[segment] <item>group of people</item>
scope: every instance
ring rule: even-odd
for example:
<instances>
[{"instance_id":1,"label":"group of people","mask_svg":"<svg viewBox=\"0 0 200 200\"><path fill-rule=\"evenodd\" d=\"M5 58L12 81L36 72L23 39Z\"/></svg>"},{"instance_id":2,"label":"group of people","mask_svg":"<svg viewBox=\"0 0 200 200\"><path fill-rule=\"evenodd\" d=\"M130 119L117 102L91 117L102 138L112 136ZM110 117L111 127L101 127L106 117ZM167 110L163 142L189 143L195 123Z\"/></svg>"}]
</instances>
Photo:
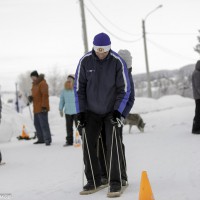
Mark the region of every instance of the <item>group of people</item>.
<instances>
[{"instance_id":1,"label":"group of people","mask_svg":"<svg viewBox=\"0 0 200 200\"><path fill-rule=\"evenodd\" d=\"M108 35L104 33L100 33L94 37L92 50L84 55L79 61L75 76L71 75L68 76L60 96L59 111L62 118L65 114L66 124L66 133L67 131L65 146L73 145L73 126L74 122L82 137L83 149L83 158L85 166L85 173L87 180L87 184L82 188L86 191L95 189L99 187L103 184L109 184L110 188L110 192L119 192L127 183L125 148L123 142L123 125L122 121L129 113L134 103L134 85L131 72L132 70L132 58L129 50L121 50L117 53L111 49L111 41ZM29 96L29 101L33 102L34 118L34 124L36 129L38 141L33 144L38 144L45 143L48 147L52 142L48 119L49 104L48 87L43 74L39 75L37 71L32 71L31 76L33 83L31 96ZM195 102L196 102L196 111L193 126L192 133L200 134L200 61L198 61L192 79Z\"/></svg>"}]
</instances>

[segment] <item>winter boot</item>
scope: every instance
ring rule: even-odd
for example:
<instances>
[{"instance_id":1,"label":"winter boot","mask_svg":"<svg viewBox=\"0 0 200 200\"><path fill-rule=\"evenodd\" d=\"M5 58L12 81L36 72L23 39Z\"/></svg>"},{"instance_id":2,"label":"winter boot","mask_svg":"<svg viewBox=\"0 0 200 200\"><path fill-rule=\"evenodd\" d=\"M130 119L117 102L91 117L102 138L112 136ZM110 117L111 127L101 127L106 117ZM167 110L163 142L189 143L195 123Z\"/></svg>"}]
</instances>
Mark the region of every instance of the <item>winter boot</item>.
<instances>
[{"instance_id":1,"label":"winter boot","mask_svg":"<svg viewBox=\"0 0 200 200\"><path fill-rule=\"evenodd\" d=\"M95 189L94 183L92 182L88 182L83 188L84 191L93 190ZM101 185L101 183L100 182L96 182L96 188L100 187Z\"/></svg>"},{"instance_id":2,"label":"winter boot","mask_svg":"<svg viewBox=\"0 0 200 200\"><path fill-rule=\"evenodd\" d=\"M32 144L44 144L44 142L42 141L37 141Z\"/></svg>"},{"instance_id":3,"label":"winter boot","mask_svg":"<svg viewBox=\"0 0 200 200\"><path fill-rule=\"evenodd\" d=\"M110 192L112 193L116 192L120 192L121 190L121 185L119 184L114 184L110 186Z\"/></svg>"},{"instance_id":4,"label":"winter boot","mask_svg":"<svg viewBox=\"0 0 200 200\"><path fill-rule=\"evenodd\" d=\"M103 185L107 185L108 183L108 179L104 177L102 177L101 180L101 184Z\"/></svg>"}]
</instances>

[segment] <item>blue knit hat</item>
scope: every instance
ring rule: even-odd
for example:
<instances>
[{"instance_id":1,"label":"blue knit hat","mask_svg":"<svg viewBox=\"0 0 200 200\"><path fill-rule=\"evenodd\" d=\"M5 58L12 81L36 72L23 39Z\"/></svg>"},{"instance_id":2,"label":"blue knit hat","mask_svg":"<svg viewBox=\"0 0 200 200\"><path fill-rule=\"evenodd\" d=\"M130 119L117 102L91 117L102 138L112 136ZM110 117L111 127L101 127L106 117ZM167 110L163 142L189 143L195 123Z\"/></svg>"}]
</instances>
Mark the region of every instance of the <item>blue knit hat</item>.
<instances>
[{"instance_id":1,"label":"blue knit hat","mask_svg":"<svg viewBox=\"0 0 200 200\"><path fill-rule=\"evenodd\" d=\"M104 33L101 33L97 34L94 38L93 43L93 47L95 51L101 53L109 51L111 48L111 43L110 39L108 35Z\"/></svg>"}]
</instances>

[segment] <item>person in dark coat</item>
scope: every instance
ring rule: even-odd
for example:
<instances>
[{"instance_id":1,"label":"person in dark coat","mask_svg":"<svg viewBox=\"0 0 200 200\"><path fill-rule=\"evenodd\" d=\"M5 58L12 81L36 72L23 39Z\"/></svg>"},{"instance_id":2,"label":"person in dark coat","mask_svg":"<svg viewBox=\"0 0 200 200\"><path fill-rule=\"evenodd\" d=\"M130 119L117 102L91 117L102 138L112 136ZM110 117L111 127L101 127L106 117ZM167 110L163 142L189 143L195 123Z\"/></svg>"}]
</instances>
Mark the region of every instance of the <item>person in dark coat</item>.
<instances>
[{"instance_id":1,"label":"person in dark coat","mask_svg":"<svg viewBox=\"0 0 200 200\"><path fill-rule=\"evenodd\" d=\"M200 59L196 64L195 69L192 75L192 82L193 92L193 96L195 100L195 104L196 106L195 111L195 115L193 121L192 133L195 134L200 134Z\"/></svg>"},{"instance_id":2,"label":"person in dark coat","mask_svg":"<svg viewBox=\"0 0 200 200\"><path fill-rule=\"evenodd\" d=\"M99 160L97 156L97 144L100 133L102 129L102 125L104 124L105 128L108 170L110 168L111 146L114 127L116 127L117 134L115 139L117 140L119 145L120 139L117 126L120 119L129 99L130 93L130 82L126 64L117 53L111 50L111 42L109 36L103 32L94 37L93 44L93 50L84 55L80 60L76 71L75 82L75 96L77 115L79 126L83 127L84 141L84 148L83 152L85 168L85 172L87 180L87 184L82 188L85 190L90 190L101 185L101 169L99 164ZM122 166L123 159L121 149L118 145L119 153L119 161L118 163L117 146L116 142L114 142L112 154L110 180L110 192L117 192L121 190L121 180L119 166ZM88 144L88 150L86 143Z\"/></svg>"},{"instance_id":3,"label":"person in dark coat","mask_svg":"<svg viewBox=\"0 0 200 200\"><path fill-rule=\"evenodd\" d=\"M2 106L1 95L0 98L0 124L1 122L1 118L2 118L1 114L2 110ZM0 164L2 160L1 150L0 153Z\"/></svg>"},{"instance_id":4,"label":"person in dark coat","mask_svg":"<svg viewBox=\"0 0 200 200\"><path fill-rule=\"evenodd\" d=\"M128 70L129 77L130 81L131 91L129 98L129 99L123 112L122 115L123 118L126 118L130 111L133 106L135 98L134 85L133 79L132 76L132 58L131 53L127 50L119 50L118 54L126 63ZM106 139L104 127L103 126L101 133L99 141L99 159L101 168L102 176L102 183L106 184L108 179L108 173L107 164L104 158L107 152L106 143ZM122 126L119 130L121 140L121 144L120 147L122 148L123 156L123 163L121 167L121 172L122 184L123 186L127 185L128 178L127 180L126 166L125 147L124 143L123 142L123 129Z\"/></svg>"},{"instance_id":5,"label":"person in dark coat","mask_svg":"<svg viewBox=\"0 0 200 200\"><path fill-rule=\"evenodd\" d=\"M0 96L0 122L1 124L2 112L2 107L1 94Z\"/></svg>"},{"instance_id":6,"label":"person in dark coat","mask_svg":"<svg viewBox=\"0 0 200 200\"><path fill-rule=\"evenodd\" d=\"M44 75L42 74L39 75L37 71L33 71L30 75L33 82L32 89L32 96L29 96L29 102L33 102L34 121L34 125L37 133L38 142L37 140L34 144L39 144L44 143L48 146L52 143L51 135L48 120L48 113L50 109L49 102L49 96L48 85L45 79L44 80Z\"/></svg>"}]
</instances>

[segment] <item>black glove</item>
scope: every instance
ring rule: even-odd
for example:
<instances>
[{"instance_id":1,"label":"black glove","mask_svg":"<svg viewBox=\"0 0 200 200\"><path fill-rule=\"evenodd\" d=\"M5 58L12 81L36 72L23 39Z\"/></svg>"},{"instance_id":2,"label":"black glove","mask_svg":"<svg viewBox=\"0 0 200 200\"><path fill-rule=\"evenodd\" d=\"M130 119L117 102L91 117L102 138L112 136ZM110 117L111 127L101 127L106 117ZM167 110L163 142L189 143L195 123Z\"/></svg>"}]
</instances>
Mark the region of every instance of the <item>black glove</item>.
<instances>
[{"instance_id":1,"label":"black glove","mask_svg":"<svg viewBox=\"0 0 200 200\"><path fill-rule=\"evenodd\" d=\"M28 96L28 100L30 104L33 100L33 96Z\"/></svg>"},{"instance_id":2,"label":"black glove","mask_svg":"<svg viewBox=\"0 0 200 200\"><path fill-rule=\"evenodd\" d=\"M85 128L86 124L86 120L85 113L83 112L81 112L77 114L77 116L78 128L77 128L79 132L79 133L82 137L82 129Z\"/></svg>"},{"instance_id":3,"label":"black glove","mask_svg":"<svg viewBox=\"0 0 200 200\"><path fill-rule=\"evenodd\" d=\"M79 127L84 128L86 126L86 122L85 113L83 112L81 112L77 114L77 119Z\"/></svg>"},{"instance_id":4,"label":"black glove","mask_svg":"<svg viewBox=\"0 0 200 200\"><path fill-rule=\"evenodd\" d=\"M111 124L114 126L118 126L119 122L118 124L118 121L119 120L121 120L121 113L117 110L115 110L112 115L111 120ZM117 119L118 119L118 120L117 120Z\"/></svg>"},{"instance_id":5,"label":"black glove","mask_svg":"<svg viewBox=\"0 0 200 200\"><path fill-rule=\"evenodd\" d=\"M42 113L44 113L48 112L47 108L46 107L42 107Z\"/></svg>"}]
</instances>

